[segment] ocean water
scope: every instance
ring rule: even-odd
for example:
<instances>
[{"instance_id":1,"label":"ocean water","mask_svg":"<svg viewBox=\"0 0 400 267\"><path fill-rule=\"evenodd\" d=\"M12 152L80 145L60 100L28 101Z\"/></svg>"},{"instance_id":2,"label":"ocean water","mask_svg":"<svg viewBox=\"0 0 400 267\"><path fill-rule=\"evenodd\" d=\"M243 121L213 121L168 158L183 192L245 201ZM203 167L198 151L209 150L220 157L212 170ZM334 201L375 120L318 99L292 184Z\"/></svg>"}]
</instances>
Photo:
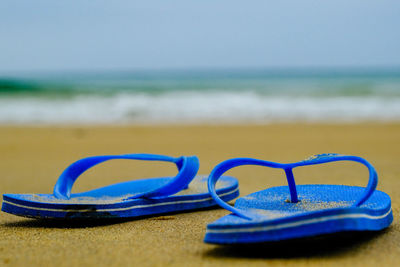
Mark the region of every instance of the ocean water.
<instances>
[{"instance_id":1,"label":"ocean water","mask_svg":"<svg viewBox=\"0 0 400 267\"><path fill-rule=\"evenodd\" d=\"M333 122L400 121L400 69L390 70L290 70L202 71L173 71L90 73L67 73L24 75L12 75L0 77L0 124L33 125L31 124L47 125L80 124L84 125L101 124L219 124L291 122L316 122L329 123Z\"/></svg>"}]
</instances>

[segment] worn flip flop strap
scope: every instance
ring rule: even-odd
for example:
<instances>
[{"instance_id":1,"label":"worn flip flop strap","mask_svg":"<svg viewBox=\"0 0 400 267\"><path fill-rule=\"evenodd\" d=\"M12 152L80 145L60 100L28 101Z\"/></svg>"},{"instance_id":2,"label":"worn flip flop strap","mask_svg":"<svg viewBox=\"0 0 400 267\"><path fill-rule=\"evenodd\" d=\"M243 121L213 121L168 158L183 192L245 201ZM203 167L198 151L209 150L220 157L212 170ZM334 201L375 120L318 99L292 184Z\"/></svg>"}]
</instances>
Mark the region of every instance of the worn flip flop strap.
<instances>
[{"instance_id":1,"label":"worn flip flop strap","mask_svg":"<svg viewBox=\"0 0 400 267\"><path fill-rule=\"evenodd\" d=\"M103 162L111 160L120 159L155 161L162 161L175 163L178 169L179 173L173 178L165 184L160 187L153 190L135 195L129 198L150 197L158 197L172 195L182 190L190 183L197 173L199 166L199 159L195 156L184 157L184 156L175 158L167 156L150 154L126 154L124 155L108 155L89 157L81 159L73 163L62 172L55 185L53 192L54 196L59 199L70 199L71 191L73 185L79 176L87 170Z\"/></svg>"},{"instance_id":2,"label":"worn flip flop strap","mask_svg":"<svg viewBox=\"0 0 400 267\"><path fill-rule=\"evenodd\" d=\"M366 160L360 157L330 153L328 154L321 154L313 156L303 161L286 164L273 162L250 158L238 158L227 160L217 165L212 171L208 179L208 188L211 195L220 206L243 218L251 219L238 209L232 206L220 199L215 190L215 186L219 178L228 170L243 165L256 165L274 168L279 168L284 170L287 178L291 202L295 203L298 202L298 197L292 169L301 166L320 164L338 161L353 161L358 162L366 166L369 171L369 179L368 184L364 191L363 195L355 202L353 206L357 207L365 203L375 190L377 185L377 174L373 166Z\"/></svg>"}]
</instances>

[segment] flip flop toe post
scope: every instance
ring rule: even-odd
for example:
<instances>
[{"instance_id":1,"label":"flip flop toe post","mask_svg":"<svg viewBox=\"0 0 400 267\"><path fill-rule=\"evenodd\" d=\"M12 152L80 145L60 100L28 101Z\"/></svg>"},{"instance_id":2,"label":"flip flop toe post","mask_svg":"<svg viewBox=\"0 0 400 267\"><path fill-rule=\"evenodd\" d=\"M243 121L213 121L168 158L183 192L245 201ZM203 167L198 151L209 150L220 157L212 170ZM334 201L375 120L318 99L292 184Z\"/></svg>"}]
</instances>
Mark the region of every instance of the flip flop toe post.
<instances>
[{"instance_id":1,"label":"flip flop toe post","mask_svg":"<svg viewBox=\"0 0 400 267\"><path fill-rule=\"evenodd\" d=\"M364 159L359 157L334 154L321 154L300 162L289 164L278 163L248 158L239 158L226 161L218 165L209 176L209 191L217 203L222 207L233 213L223 217L208 225L204 242L219 244L232 244L266 242L305 237L347 231L374 231L383 229L389 226L393 219L390 197L386 193L375 190L377 185L377 174L373 166ZM229 205L219 197L215 189L216 182L223 173L230 169L242 165L258 165L283 169L287 175L288 186L275 187L260 191L238 199L233 207ZM295 185L292 169L301 166L320 164L335 161L354 161L365 165L369 171L369 181L366 187L338 185Z\"/></svg>"},{"instance_id":2,"label":"flip flop toe post","mask_svg":"<svg viewBox=\"0 0 400 267\"><path fill-rule=\"evenodd\" d=\"M199 166L198 158L194 156L188 157L172 157L148 154L127 154L123 155L96 156L82 159L70 165L60 176L54 188L53 194L4 194L2 208L4 212L26 217L45 218L112 218L135 217L149 215L153 215L197 209L217 205L208 193L206 176L196 176ZM137 180L119 183L81 193L71 193L72 187L77 178L89 168L106 161L120 159L155 161L173 162L177 167L179 172L175 177L166 177ZM238 184L236 179L232 177L222 177L223 181L217 190L224 200L228 201L238 196Z\"/></svg>"}]
</instances>

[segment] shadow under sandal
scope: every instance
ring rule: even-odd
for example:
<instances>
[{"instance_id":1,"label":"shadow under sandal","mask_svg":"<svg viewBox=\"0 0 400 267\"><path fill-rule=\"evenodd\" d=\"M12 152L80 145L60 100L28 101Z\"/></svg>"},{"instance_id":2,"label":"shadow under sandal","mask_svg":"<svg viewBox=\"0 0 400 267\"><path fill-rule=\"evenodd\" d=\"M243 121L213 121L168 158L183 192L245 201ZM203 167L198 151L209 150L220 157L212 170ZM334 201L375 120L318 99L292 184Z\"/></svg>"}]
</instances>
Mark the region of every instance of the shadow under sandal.
<instances>
[{"instance_id":1,"label":"shadow under sandal","mask_svg":"<svg viewBox=\"0 0 400 267\"><path fill-rule=\"evenodd\" d=\"M249 158L238 158L225 161L216 166L209 177L208 187L212 196L220 206L233 213L223 217L208 225L204 242L219 244L229 244L252 243L284 240L347 231L375 231L383 229L389 226L393 219L390 197L386 193L375 190L377 185L377 174L373 166L364 159L359 157L336 154L321 154L300 162L287 164L278 163ZM229 169L242 165L257 165L283 169L287 175L288 186L272 187L238 199L233 207L226 203L219 195L215 188L216 181ZM366 188L354 186L336 185L295 185L292 169L301 166L325 163L335 161L354 161L365 165L369 171L369 181Z\"/></svg>"},{"instance_id":2,"label":"shadow under sandal","mask_svg":"<svg viewBox=\"0 0 400 267\"><path fill-rule=\"evenodd\" d=\"M153 215L197 209L217 205L208 193L206 176L196 176L199 166L198 158L194 156L177 158L159 155L145 154L128 154L124 155L112 155L88 157L77 161L64 170L55 185L53 194L3 194L2 211L20 216L40 218L117 218ZM180 172L174 177L153 178L119 183L81 193L71 194L71 188L78 177L87 170L100 163L115 159L121 159L170 162L175 163ZM223 183L218 187L217 192L226 202L237 197L239 193L237 180L232 177L221 177Z\"/></svg>"}]
</instances>

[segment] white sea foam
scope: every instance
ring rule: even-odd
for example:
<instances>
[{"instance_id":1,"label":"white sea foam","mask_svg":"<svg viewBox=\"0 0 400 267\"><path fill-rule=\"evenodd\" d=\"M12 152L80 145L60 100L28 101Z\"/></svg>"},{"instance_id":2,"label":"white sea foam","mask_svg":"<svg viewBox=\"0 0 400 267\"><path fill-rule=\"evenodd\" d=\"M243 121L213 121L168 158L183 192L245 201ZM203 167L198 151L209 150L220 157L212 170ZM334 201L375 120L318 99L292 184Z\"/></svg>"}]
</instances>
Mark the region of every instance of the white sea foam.
<instances>
[{"instance_id":1,"label":"white sea foam","mask_svg":"<svg viewBox=\"0 0 400 267\"><path fill-rule=\"evenodd\" d=\"M143 124L191 124L204 123L209 124L228 123L259 123L282 122L344 122L367 121L400 121L400 97L356 96L317 97L305 96L300 97L263 95L256 92L228 92L220 91L196 92L175 92L156 94L150 94L135 92L121 92L110 95L78 95L67 98L54 98L31 96L6 96L0 97L0 124Z\"/></svg>"}]
</instances>

